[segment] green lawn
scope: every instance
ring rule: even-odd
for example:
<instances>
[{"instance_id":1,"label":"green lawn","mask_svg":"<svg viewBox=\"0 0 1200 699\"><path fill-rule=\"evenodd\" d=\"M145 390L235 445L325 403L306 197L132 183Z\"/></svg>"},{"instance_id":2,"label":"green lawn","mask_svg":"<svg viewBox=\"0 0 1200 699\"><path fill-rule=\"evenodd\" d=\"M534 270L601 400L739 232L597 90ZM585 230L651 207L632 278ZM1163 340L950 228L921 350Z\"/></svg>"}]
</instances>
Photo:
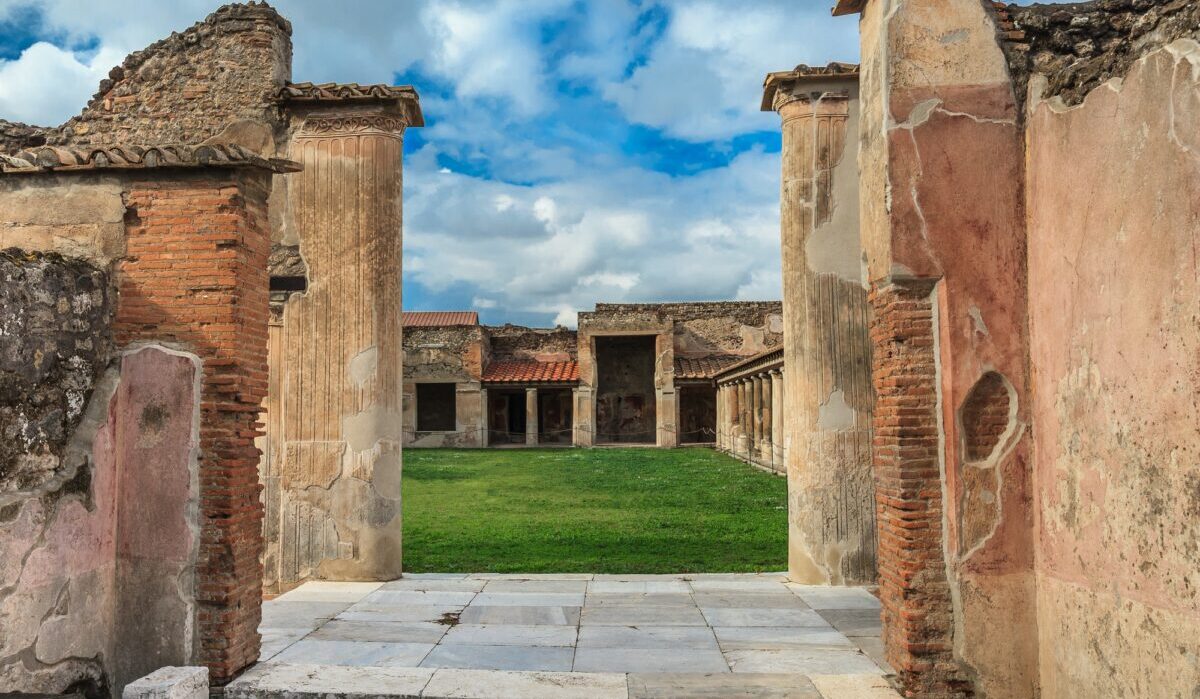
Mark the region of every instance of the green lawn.
<instances>
[{"instance_id":1,"label":"green lawn","mask_svg":"<svg viewBox=\"0 0 1200 699\"><path fill-rule=\"evenodd\" d=\"M403 492L404 567L407 572L586 572L609 573L749 572L786 569L786 484L783 478L767 474L710 449L603 448L599 449L404 449Z\"/></svg>"}]
</instances>

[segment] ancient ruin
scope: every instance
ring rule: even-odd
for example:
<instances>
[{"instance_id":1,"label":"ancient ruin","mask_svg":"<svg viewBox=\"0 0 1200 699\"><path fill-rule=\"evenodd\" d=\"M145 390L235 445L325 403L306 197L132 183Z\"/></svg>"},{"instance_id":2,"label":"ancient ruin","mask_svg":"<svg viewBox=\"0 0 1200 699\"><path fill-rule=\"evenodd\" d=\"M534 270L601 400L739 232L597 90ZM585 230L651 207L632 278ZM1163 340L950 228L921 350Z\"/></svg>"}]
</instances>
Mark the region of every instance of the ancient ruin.
<instances>
[{"instance_id":1,"label":"ancient ruin","mask_svg":"<svg viewBox=\"0 0 1200 699\"><path fill-rule=\"evenodd\" d=\"M717 440L716 375L722 368L783 345L781 304L777 302L696 302L655 304L596 304L594 311L580 314L579 330L480 325L477 311L404 313L404 445L416 447L457 447L624 444L648 444L666 448L682 444L714 444Z\"/></svg>"},{"instance_id":2,"label":"ancient ruin","mask_svg":"<svg viewBox=\"0 0 1200 699\"><path fill-rule=\"evenodd\" d=\"M1200 684L1200 321L1200 8L1190 0L1111 0L1021 7L977 0L838 0L833 13L858 18L862 60L767 74L761 108L780 113L783 301L597 304L573 330L480 325L478 314L401 311L401 179L404 130L424 124L413 87L291 82L291 24L265 3L231 4L116 66L80 114L57 128L0 122L0 692L113 695L172 686L203 694L203 673L159 669L203 665L213 686L226 685L259 660L262 598L311 580L386 581L402 577L401 448L706 444L788 477L789 581L818 605L825 585L878 585L884 649L896 691L910 697L1194 696ZM229 696L264 696L249 683Z\"/></svg>"}]
</instances>

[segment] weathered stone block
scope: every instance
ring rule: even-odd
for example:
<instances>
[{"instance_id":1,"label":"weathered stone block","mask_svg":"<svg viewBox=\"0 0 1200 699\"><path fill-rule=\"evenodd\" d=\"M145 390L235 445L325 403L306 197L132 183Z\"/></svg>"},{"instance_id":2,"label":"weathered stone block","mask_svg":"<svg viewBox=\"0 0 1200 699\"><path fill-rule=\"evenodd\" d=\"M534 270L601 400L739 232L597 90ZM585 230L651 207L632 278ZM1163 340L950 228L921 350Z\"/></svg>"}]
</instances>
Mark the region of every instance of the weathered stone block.
<instances>
[{"instance_id":1,"label":"weathered stone block","mask_svg":"<svg viewBox=\"0 0 1200 699\"><path fill-rule=\"evenodd\" d=\"M163 667L142 678L127 685L122 694L123 699L207 699L209 690L208 669L203 667Z\"/></svg>"}]
</instances>

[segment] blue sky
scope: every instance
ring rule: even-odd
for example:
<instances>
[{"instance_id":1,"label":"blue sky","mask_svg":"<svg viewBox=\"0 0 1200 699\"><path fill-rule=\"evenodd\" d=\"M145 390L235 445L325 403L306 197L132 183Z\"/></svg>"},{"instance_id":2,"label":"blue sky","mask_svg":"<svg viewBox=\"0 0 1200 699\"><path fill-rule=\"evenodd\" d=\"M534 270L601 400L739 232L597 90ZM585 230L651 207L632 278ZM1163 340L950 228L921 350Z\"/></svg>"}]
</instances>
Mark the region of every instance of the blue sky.
<instances>
[{"instance_id":1,"label":"blue sky","mask_svg":"<svg viewBox=\"0 0 1200 699\"><path fill-rule=\"evenodd\" d=\"M575 324L574 313L600 301L775 299L780 295L778 226L779 132L777 116L757 110L764 73L803 64L858 60L856 17L830 18L831 0L476 0L281 0L273 4L294 23L294 80L413 83L420 93L428 127L406 134L404 306L414 310L479 309L486 323ZM55 126L79 111L108 71L129 53L200 19L221 3L204 0L0 0L0 118Z\"/></svg>"}]
</instances>

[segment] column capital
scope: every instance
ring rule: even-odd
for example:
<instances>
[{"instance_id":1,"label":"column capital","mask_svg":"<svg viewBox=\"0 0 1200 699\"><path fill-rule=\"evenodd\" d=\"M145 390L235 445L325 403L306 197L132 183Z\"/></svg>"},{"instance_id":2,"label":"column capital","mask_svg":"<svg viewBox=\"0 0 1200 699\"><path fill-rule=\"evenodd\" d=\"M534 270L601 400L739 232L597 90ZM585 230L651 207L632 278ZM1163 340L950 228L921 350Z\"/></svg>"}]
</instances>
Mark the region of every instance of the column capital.
<instances>
[{"instance_id":1,"label":"column capital","mask_svg":"<svg viewBox=\"0 0 1200 699\"><path fill-rule=\"evenodd\" d=\"M784 107L795 102L813 103L819 102L828 97L848 96L848 82L857 83L859 76L859 66L855 64L833 62L823 66L811 67L803 64L796 66L794 70L769 73L764 80L763 94L760 107L762 111L779 111Z\"/></svg>"}]
</instances>

